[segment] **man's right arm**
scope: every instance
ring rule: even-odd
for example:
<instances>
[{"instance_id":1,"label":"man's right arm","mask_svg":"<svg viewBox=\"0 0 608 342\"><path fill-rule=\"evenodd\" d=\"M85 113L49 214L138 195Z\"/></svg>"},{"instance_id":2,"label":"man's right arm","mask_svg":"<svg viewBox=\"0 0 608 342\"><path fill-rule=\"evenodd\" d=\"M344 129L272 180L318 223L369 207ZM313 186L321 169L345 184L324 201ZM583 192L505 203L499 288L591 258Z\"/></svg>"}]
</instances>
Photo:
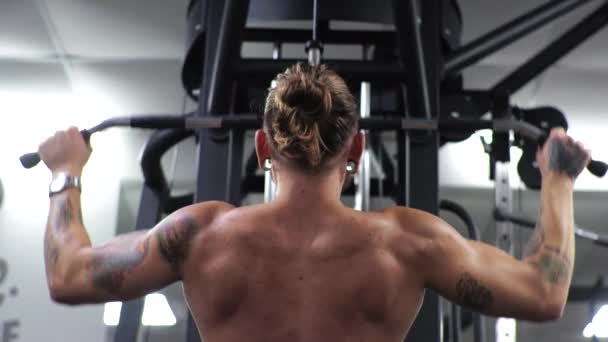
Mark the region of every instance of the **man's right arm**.
<instances>
[{"instance_id":1,"label":"man's right arm","mask_svg":"<svg viewBox=\"0 0 608 342\"><path fill-rule=\"evenodd\" d=\"M399 219L403 226L408 226L409 238L398 244L410 249L416 267L420 272L426 287L433 288L446 298L485 314L537 321L557 319L561 317L566 301L571 278L574 258L574 230L572 189L574 180L588 162L588 154L580 144L576 144L561 131L553 131L545 147L537 156L543 177L541 196L541 214L533 245L524 260L518 260L491 245L466 240L447 223L432 215L410 210L401 210Z\"/></svg>"}]
</instances>

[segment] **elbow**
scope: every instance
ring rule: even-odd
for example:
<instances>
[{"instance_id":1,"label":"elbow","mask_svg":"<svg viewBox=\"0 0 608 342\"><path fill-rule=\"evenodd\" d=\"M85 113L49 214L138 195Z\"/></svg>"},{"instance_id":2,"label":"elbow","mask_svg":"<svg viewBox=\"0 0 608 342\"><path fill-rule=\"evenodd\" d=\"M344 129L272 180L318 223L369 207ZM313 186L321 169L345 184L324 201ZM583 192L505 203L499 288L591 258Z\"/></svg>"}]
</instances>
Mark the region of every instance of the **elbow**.
<instances>
[{"instance_id":1,"label":"elbow","mask_svg":"<svg viewBox=\"0 0 608 342\"><path fill-rule=\"evenodd\" d=\"M541 322L547 322L560 320L563 316L566 302L565 300L555 301L548 300L544 298L537 307L539 309L532 318L532 321Z\"/></svg>"},{"instance_id":2,"label":"elbow","mask_svg":"<svg viewBox=\"0 0 608 342\"><path fill-rule=\"evenodd\" d=\"M54 280L49 282L48 286L49 290L49 294L52 301L59 304L68 305L74 305L83 304L83 302L79 300L77 296L75 296L65 283L65 282Z\"/></svg>"},{"instance_id":3,"label":"elbow","mask_svg":"<svg viewBox=\"0 0 608 342\"><path fill-rule=\"evenodd\" d=\"M544 321L555 321L559 320L563 317L565 306L565 301L563 302L551 303L545 304L544 312L543 315Z\"/></svg>"},{"instance_id":4,"label":"elbow","mask_svg":"<svg viewBox=\"0 0 608 342\"><path fill-rule=\"evenodd\" d=\"M53 281L49 281L48 287L51 300L56 303L63 304L68 304L65 302L69 301L67 294L66 286L62 282L54 280Z\"/></svg>"},{"instance_id":5,"label":"elbow","mask_svg":"<svg viewBox=\"0 0 608 342\"><path fill-rule=\"evenodd\" d=\"M550 286L549 288L545 287L544 294L540 300L541 305L538 306L542 309L542 315L543 321L555 321L560 320L563 316L565 308L568 298L568 287L562 286L557 287L555 286Z\"/></svg>"},{"instance_id":6,"label":"elbow","mask_svg":"<svg viewBox=\"0 0 608 342\"><path fill-rule=\"evenodd\" d=\"M66 299L64 287L61 283L54 281L48 283L49 294L52 301L56 303L63 304Z\"/></svg>"}]
</instances>

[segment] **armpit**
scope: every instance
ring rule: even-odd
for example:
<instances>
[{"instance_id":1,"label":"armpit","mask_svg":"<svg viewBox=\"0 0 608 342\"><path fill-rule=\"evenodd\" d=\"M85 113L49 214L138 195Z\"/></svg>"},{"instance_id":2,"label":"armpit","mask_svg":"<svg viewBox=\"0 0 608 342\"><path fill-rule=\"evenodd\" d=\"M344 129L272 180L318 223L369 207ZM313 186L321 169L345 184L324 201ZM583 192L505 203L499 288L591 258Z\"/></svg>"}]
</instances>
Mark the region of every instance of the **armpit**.
<instances>
[{"instance_id":1,"label":"armpit","mask_svg":"<svg viewBox=\"0 0 608 342\"><path fill-rule=\"evenodd\" d=\"M481 284L474 278L469 273L465 272L461 276L456 286L456 290L458 302L465 306L475 310L482 311L488 308L493 301L493 296L492 292Z\"/></svg>"}]
</instances>

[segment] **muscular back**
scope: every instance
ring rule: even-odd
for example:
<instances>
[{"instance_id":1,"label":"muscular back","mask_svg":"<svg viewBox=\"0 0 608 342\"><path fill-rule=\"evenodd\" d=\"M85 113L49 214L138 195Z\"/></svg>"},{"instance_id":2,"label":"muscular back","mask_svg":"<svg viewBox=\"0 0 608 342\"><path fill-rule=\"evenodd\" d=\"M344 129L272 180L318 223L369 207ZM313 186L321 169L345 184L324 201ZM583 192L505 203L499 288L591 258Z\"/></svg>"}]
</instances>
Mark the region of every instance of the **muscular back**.
<instances>
[{"instance_id":1,"label":"muscular back","mask_svg":"<svg viewBox=\"0 0 608 342\"><path fill-rule=\"evenodd\" d=\"M216 217L209 226L202 229L192 241L188 258L183 267L183 278L185 293L193 314L203 337L211 341L233 341L245 337L253 341L325 341L348 340L377 341L402 341L419 308L423 295L423 284L407 262L408 248L401 248L397 254L392 247L402 234L395 220L385 213L361 213L343 207L339 212L311 214L268 205L229 209Z\"/></svg>"},{"instance_id":2,"label":"muscular back","mask_svg":"<svg viewBox=\"0 0 608 342\"><path fill-rule=\"evenodd\" d=\"M215 342L240 340L267 341L333 341L338 340L401 341L420 307L424 287L432 288L448 299L486 314L541 321L561 318L571 282L574 253L573 186L575 178L589 160L589 154L562 131L555 128L537 158L543 177L540 218L533 246L523 260L518 260L490 245L465 240L450 226L435 216L410 209L395 207L380 213L359 213L344 207L338 201L342 172L319 178L299 174L295 180L284 176L283 199L270 204L236 209L224 203L209 202L180 209L151 229L119 236L100 246L93 246L80 217L80 192L72 188L52 197L45 238L45 263L50 296L55 301L68 304L96 303L137 298L182 279L190 306L205 339ZM85 151L85 144L77 130L73 129L44 145L61 144L66 138L78 140L79 148Z\"/></svg>"}]
</instances>

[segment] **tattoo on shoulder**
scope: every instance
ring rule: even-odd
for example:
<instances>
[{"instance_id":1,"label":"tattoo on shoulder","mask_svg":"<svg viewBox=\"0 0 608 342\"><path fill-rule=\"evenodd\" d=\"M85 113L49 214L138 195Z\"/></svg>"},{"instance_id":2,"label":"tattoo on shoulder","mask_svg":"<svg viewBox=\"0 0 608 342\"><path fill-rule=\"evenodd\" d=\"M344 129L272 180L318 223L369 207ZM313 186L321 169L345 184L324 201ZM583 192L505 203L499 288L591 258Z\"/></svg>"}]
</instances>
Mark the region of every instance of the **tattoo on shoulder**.
<instances>
[{"instance_id":1,"label":"tattoo on shoulder","mask_svg":"<svg viewBox=\"0 0 608 342\"><path fill-rule=\"evenodd\" d=\"M536 267L541 273L546 280L555 285L561 285L567 283L570 273L570 259L558 248L545 245L542 249L538 258L534 263Z\"/></svg>"},{"instance_id":2,"label":"tattoo on shoulder","mask_svg":"<svg viewBox=\"0 0 608 342\"><path fill-rule=\"evenodd\" d=\"M456 286L458 302L465 306L475 310L486 310L493 301L493 295L490 290L482 285L468 273L464 272L461 276Z\"/></svg>"},{"instance_id":3,"label":"tattoo on shoulder","mask_svg":"<svg viewBox=\"0 0 608 342\"><path fill-rule=\"evenodd\" d=\"M124 235L117 238L118 240L111 244L99 248L92 262L93 276L93 281L96 286L111 293L118 293L121 289L126 275L142 263L148 254L149 250L149 237L144 235L147 233L142 231Z\"/></svg>"},{"instance_id":4,"label":"tattoo on shoulder","mask_svg":"<svg viewBox=\"0 0 608 342\"><path fill-rule=\"evenodd\" d=\"M550 148L549 168L557 172L565 174L572 178L576 178L581 173L584 168L587 157L586 152L575 145L557 140L552 140Z\"/></svg>"},{"instance_id":5,"label":"tattoo on shoulder","mask_svg":"<svg viewBox=\"0 0 608 342\"><path fill-rule=\"evenodd\" d=\"M185 216L168 222L159 229L158 233L159 249L164 259L175 267L176 267L183 263L187 257L191 243L191 241L198 230L198 224L194 218L189 216Z\"/></svg>"}]
</instances>

